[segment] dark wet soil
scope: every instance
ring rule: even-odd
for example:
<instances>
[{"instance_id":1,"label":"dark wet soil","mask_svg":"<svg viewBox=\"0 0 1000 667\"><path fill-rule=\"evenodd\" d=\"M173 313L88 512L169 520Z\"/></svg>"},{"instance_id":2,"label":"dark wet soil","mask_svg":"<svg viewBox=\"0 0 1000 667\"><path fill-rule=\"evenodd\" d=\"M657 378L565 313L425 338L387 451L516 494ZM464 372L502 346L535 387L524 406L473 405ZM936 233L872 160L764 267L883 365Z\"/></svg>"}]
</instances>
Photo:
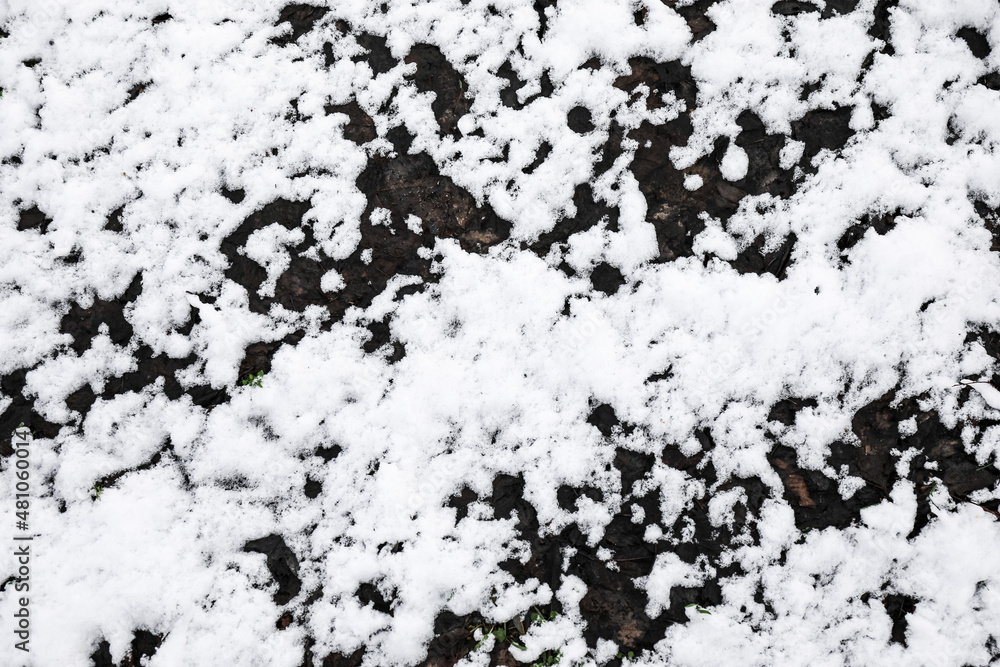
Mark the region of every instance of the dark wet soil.
<instances>
[{"instance_id":1,"label":"dark wet soil","mask_svg":"<svg viewBox=\"0 0 1000 667\"><path fill-rule=\"evenodd\" d=\"M639 505L645 516L637 522L628 511L614 518L597 548L588 546L575 525L556 535L541 535L535 509L524 497L523 477L499 475L486 499L465 488L450 499L460 521L473 501L489 502L497 519L516 515L518 536L531 547L528 562L508 561L501 566L520 582L533 577L557 590L566 575L581 577L589 588L581 604L591 647L600 639L613 639L625 652L653 648L671 624L687 622L686 605L712 606L721 602L719 579L739 574L737 568L720 566L718 557L743 533L757 539L754 521L772 491L758 478L729 480L719 491L742 488L746 500L736 505L733 528L713 528L708 518L708 498L696 499L673 526L663 526L656 494L632 497L629 491L659 462L713 485L717 480L710 453L715 445L706 431L698 433L704 451L689 457L670 444L655 456L617 447L614 463L628 497L623 506ZM276 199L250 215L221 245L229 264L225 277L247 288L252 312L266 313L277 304L296 312L317 304L329 313L326 327L339 320L349 306L367 307L395 275L417 276L416 292L437 279L424 252L439 239L456 239L467 253L482 253L510 238L512 224L442 173L427 153L410 153L413 138L399 125L385 133L395 152L374 152L356 184L367 199L358 248L343 260L302 254L315 245L312 229L305 221L312 202ZM917 536L930 519L933 483L924 463L937 463L937 476L955 499L964 503L975 490L992 488L1000 479L996 462L982 467L963 450L958 429L947 429L933 412L920 411L914 398L897 404L891 392L858 411L851 424L859 444L835 443L827 463L866 482L850 499L841 498L835 481L801 466L794 450L775 443L768 457L801 530L847 527L860 519L860 509L886 499L898 480L894 450L919 449L907 476L918 488L918 517L910 536ZM614 117L595 172L600 176L622 153L625 139L639 142L630 168L647 203L647 220L656 230L659 263L693 255L693 238L704 229L703 212L726 223L746 196L766 193L783 199L795 194L794 170L779 167L779 154L789 137L767 133L759 117L748 109L737 119L741 130L735 142L750 158L747 175L735 183L722 178L719 165L729 139L717 140L713 151L682 172L667 159L671 147L685 145L693 131L688 113L658 127L647 123L627 134ZM230 400L226 388L181 388L174 373L195 362L194 356L175 360L138 345L136 370L110 380L99 396L87 385L72 393L66 402L76 416L67 424L50 424L33 413L34 398L25 394L27 367L0 377L0 390L14 401L0 416L0 431L9 432L23 421L39 436L53 438L61 428L77 428L96 401L143 389L163 377L165 394L174 401L186 396L207 410ZM435 94L432 109L441 135L457 135L457 122L473 103L458 71L436 46L417 43L402 60L416 66L408 80L420 91ZM87 306L68 302L59 330L73 337L68 349L82 355L105 324L114 345L127 346L135 338L125 310L143 291L139 273L122 295ZM697 589L674 588L668 609L656 619L645 615L647 599L635 579L648 575L658 554L669 548L689 564L701 558L718 569L716 577ZM698 103L698 85L684 64L636 57L615 86L631 94L642 84L652 91L648 104L671 91L692 110ZM267 272L239 251L254 231L275 223L305 232L305 240L291 251L291 265L278 280L274 297L257 294ZM600 223L617 230L618 210L599 198L588 183L579 183L574 190L575 217L565 218L525 248L539 255ZM281 535L267 535L246 543L244 551L262 555L275 584L274 601L280 606L318 599L318 591L302 591L297 557ZM806 143L798 167L808 172L810 160L822 150L839 151L851 137L850 108L811 111L793 123L791 139ZM424 665L450 666L473 649L472 630L485 624L481 617L440 613ZM759 236L730 263L740 273L771 274L780 280L795 257L795 234L774 243ZM286 47L326 21L347 35L352 28L325 7L294 3L281 10L275 44ZM364 147L379 136L374 121L355 100L325 107L325 114L343 114L343 136ZM277 342L257 341L247 346L239 375L267 371L278 348L299 343L304 332L296 332ZM388 320L369 322L365 352L396 362L406 355ZM844 262L865 233L886 234L902 211L861 217L838 242ZM821 19L858 10L856 0L829 0L825 3L781 0L770 7L779 16L819 12ZM364 53L354 58L379 75L397 65L382 35L354 34ZM716 28L706 13L716 0L683 4L662 0L685 18L697 42ZM892 620L892 641L905 642L906 616L917 602L873 590ZM599 404L586 421L612 446L615 435L636 428L620 421L611 405ZM627 281L618 267L601 262L588 275L595 292L613 296ZM503 105L520 109L532 101L516 94L526 84L507 61L496 72L508 83L500 93ZM156 652L164 637L136 628L130 654L119 665L136 665ZM883 41L882 52L892 53L889 11L897 0L878 0L869 34ZM791 426L801 409L817 405L810 397L790 397L773 406L769 421ZM361 664L364 648L349 655L315 655L308 640L301 665L331 667ZM361 602L391 615L393 592L368 581L355 592ZM650 524L678 534L682 524L695 526L693 538L676 546L642 539ZM51 220L35 206L20 211L16 229L25 234L46 234ZM147 463L94 480L97 486L112 487L125 475L176 458L168 441ZM556 495L560 506L571 510L583 497L602 500L598 489L563 486ZM567 127L583 135L595 130L591 110L579 105L567 112ZM967 26L956 33L977 58L989 56L989 43L982 34ZM979 330L969 334L1000 360L1000 334ZM346 287L331 295L320 290L320 278L331 269L340 272ZM976 210L1000 240L1000 216L980 202ZM129 203L111 213L104 229L121 233ZM497 642L491 664L514 664L507 642ZM101 642L92 657L95 667L112 666L108 643ZM302 621L301 611L284 611L275 621L280 630ZM535 1L542 36L553 0ZM553 149L544 143L524 173L533 173ZM301 491L310 500L321 495L323 485L309 478ZM376 207L389 210L392 226L370 224ZM684 187L685 175L700 175L704 185L692 192ZM898 424L915 417L918 432L904 437ZM225 188L221 194L236 204L247 192ZM340 451L335 445L315 453L329 463ZM543 73L539 95L550 95L554 84ZM562 552L567 546L577 551L563 572ZM179 331L188 334L199 318L195 311ZM561 611L557 604L537 610L544 618ZM334 62L330 43L323 48L327 67ZM416 232L405 225L411 215L421 220ZM648 382L670 381L667 368ZM1000 509L994 501L981 507L991 515ZM164 13L151 19L156 25L173 19ZM602 548L614 554L609 562L597 557ZM147 83L130 90L131 100L141 94ZM636 24L645 22L644 10L635 11ZM532 618L510 619L512 629ZM875 116L886 118L890 110L878 108ZM0 456L13 454L5 441Z\"/></svg>"},{"instance_id":2,"label":"dark wet soil","mask_svg":"<svg viewBox=\"0 0 1000 667\"><path fill-rule=\"evenodd\" d=\"M277 585L277 590L274 594L274 601L279 606L287 603L301 591L301 581L298 577L299 564L296 555L286 544L282 536L273 534L262 538L249 541L244 546L243 551L265 554L267 567Z\"/></svg>"},{"instance_id":3,"label":"dark wet soil","mask_svg":"<svg viewBox=\"0 0 1000 667\"><path fill-rule=\"evenodd\" d=\"M110 645L105 639L100 641L96 650L91 656L94 667L138 667L148 663L144 660L155 655L165 636L155 634L143 629L137 629L134 634L129 653L117 665L111 660Z\"/></svg>"}]
</instances>

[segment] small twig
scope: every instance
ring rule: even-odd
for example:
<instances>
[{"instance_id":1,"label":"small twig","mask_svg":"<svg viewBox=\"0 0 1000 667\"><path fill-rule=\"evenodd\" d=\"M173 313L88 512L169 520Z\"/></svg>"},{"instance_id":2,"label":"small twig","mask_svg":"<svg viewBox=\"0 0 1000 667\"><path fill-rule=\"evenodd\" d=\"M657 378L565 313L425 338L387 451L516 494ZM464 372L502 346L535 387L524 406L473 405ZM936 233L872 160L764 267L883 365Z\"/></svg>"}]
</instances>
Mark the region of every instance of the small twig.
<instances>
[{"instance_id":1,"label":"small twig","mask_svg":"<svg viewBox=\"0 0 1000 667\"><path fill-rule=\"evenodd\" d=\"M983 510L983 511L992 515L998 520L1000 520L1000 511L990 509L979 503L972 501L965 497L949 492L949 493L954 500L971 504L976 506Z\"/></svg>"},{"instance_id":2,"label":"small twig","mask_svg":"<svg viewBox=\"0 0 1000 667\"><path fill-rule=\"evenodd\" d=\"M994 516L998 520L1000 520L1000 512L988 508L978 503L971 503L980 507L983 511L988 513Z\"/></svg>"},{"instance_id":3,"label":"small twig","mask_svg":"<svg viewBox=\"0 0 1000 667\"><path fill-rule=\"evenodd\" d=\"M886 499L890 499L890 495L883 486L877 484L869 480L865 480L868 484L880 490Z\"/></svg>"}]
</instances>

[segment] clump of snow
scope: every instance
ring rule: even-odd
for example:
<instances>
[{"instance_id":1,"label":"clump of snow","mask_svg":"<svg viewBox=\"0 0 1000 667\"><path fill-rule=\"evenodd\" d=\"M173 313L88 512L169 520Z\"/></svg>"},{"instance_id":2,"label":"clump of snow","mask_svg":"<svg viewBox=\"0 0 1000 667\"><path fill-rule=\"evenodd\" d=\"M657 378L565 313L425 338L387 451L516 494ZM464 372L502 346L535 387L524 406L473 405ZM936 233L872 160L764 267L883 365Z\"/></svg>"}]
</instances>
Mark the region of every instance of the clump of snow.
<instances>
[{"instance_id":1,"label":"clump of snow","mask_svg":"<svg viewBox=\"0 0 1000 667\"><path fill-rule=\"evenodd\" d=\"M321 277L321 289L325 292L335 292L344 288L346 284L340 273L335 270L330 270Z\"/></svg>"},{"instance_id":2,"label":"clump of snow","mask_svg":"<svg viewBox=\"0 0 1000 667\"><path fill-rule=\"evenodd\" d=\"M983 381L974 382L967 380L962 380L961 384L968 386L977 392L988 406L995 409L1000 409L1000 391L987 382Z\"/></svg>"},{"instance_id":3,"label":"clump of snow","mask_svg":"<svg viewBox=\"0 0 1000 667\"><path fill-rule=\"evenodd\" d=\"M690 191L695 191L702 187L703 183L702 177L696 174L687 174L684 178L684 188Z\"/></svg>"},{"instance_id":4,"label":"clump of snow","mask_svg":"<svg viewBox=\"0 0 1000 667\"><path fill-rule=\"evenodd\" d=\"M804 152L805 146L804 142L792 140L788 140L782 148L779 155L779 166L783 169L790 169L800 161Z\"/></svg>"},{"instance_id":5,"label":"clump of snow","mask_svg":"<svg viewBox=\"0 0 1000 667\"><path fill-rule=\"evenodd\" d=\"M738 181L742 179L746 176L749 164L749 159L747 153L740 147L732 143L727 149L720 163L720 169L724 178L729 181Z\"/></svg>"},{"instance_id":6,"label":"clump of snow","mask_svg":"<svg viewBox=\"0 0 1000 667\"><path fill-rule=\"evenodd\" d=\"M259 296L273 296L277 279L281 276L291 263L287 247L299 245L304 239L304 232L300 229L288 230L282 225L275 223L266 227L253 232L242 250L245 255L259 264L267 270L267 278L262 284L258 291Z\"/></svg>"}]
</instances>

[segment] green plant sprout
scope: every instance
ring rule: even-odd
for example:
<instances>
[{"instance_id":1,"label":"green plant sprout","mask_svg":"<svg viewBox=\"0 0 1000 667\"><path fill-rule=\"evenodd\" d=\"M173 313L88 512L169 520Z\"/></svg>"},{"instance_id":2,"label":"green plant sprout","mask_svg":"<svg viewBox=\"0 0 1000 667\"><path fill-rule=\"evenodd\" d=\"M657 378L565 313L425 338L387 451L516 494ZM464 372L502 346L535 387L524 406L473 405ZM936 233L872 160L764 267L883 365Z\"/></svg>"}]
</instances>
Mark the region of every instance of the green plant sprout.
<instances>
[{"instance_id":1,"label":"green plant sprout","mask_svg":"<svg viewBox=\"0 0 1000 667\"><path fill-rule=\"evenodd\" d=\"M100 497L103 490L103 486L96 486L95 489L95 500L99 500Z\"/></svg>"},{"instance_id":2,"label":"green plant sprout","mask_svg":"<svg viewBox=\"0 0 1000 667\"><path fill-rule=\"evenodd\" d=\"M541 624L548 620L554 620L557 615L557 611L551 610L547 618L537 607L534 607L529 617L532 624L540 625Z\"/></svg>"},{"instance_id":3,"label":"green plant sprout","mask_svg":"<svg viewBox=\"0 0 1000 667\"><path fill-rule=\"evenodd\" d=\"M532 667L543 667L560 664L559 663L562 656L560 651L554 651L550 650L542 654L537 661L532 662Z\"/></svg>"},{"instance_id":4,"label":"green plant sprout","mask_svg":"<svg viewBox=\"0 0 1000 667\"><path fill-rule=\"evenodd\" d=\"M250 373L243 377L240 381L240 386L247 386L262 387L262 379L264 375L264 371L260 371L256 374Z\"/></svg>"},{"instance_id":5,"label":"green plant sprout","mask_svg":"<svg viewBox=\"0 0 1000 667\"><path fill-rule=\"evenodd\" d=\"M497 642L503 642L506 638L506 623L501 627L496 627L491 625L487 631L483 626L478 626L472 630L484 629L485 630L482 638L476 644L473 651L478 651L490 636L496 637Z\"/></svg>"},{"instance_id":6,"label":"green plant sprout","mask_svg":"<svg viewBox=\"0 0 1000 667\"><path fill-rule=\"evenodd\" d=\"M701 606L697 603L692 603L684 606L687 608L695 608L699 613L704 614L711 615L711 612Z\"/></svg>"},{"instance_id":7,"label":"green plant sprout","mask_svg":"<svg viewBox=\"0 0 1000 667\"><path fill-rule=\"evenodd\" d=\"M523 651L527 650L524 644L515 640L525 633L525 628L519 620L509 621L499 624L488 624L482 623L471 626L470 630L473 635L478 631L482 631L482 637L474 646L473 651L478 651L492 635L498 644L505 642L510 646ZM545 622L553 620L557 617L558 613L553 610L546 615L534 606L529 616L529 625L540 625ZM548 665L556 665L559 661L560 655L558 651L547 651L540 656L538 660L533 663L532 667L540 667ZM510 627L512 623L515 627Z\"/></svg>"}]
</instances>

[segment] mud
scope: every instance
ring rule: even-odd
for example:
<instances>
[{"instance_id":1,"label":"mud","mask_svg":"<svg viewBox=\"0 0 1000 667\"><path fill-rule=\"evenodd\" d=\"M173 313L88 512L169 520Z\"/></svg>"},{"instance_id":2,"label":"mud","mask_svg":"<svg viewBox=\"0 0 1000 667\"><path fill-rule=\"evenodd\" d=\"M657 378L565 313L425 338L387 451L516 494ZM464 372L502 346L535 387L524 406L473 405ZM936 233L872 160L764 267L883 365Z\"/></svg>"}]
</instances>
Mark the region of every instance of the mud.
<instances>
[{"instance_id":1,"label":"mud","mask_svg":"<svg viewBox=\"0 0 1000 667\"><path fill-rule=\"evenodd\" d=\"M152 633L143 629L138 629L134 632L129 653L116 665L112 660L109 643L102 639L99 643L97 649L91 656L94 667L139 667L146 664L145 659L155 655L165 636Z\"/></svg>"},{"instance_id":2,"label":"mud","mask_svg":"<svg viewBox=\"0 0 1000 667\"><path fill-rule=\"evenodd\" d=\"M277 585L277 590L273 596L275 604L280 606L286 604L300 592L302 582L298 577L299 565L297 557L291 549L287 546L283 537L273 534L265 537L247 542L242 551L265 554L267 567Z\"/></svg>"},{"instance_id":3,"label":"mud","mask_svg":"<svg viewBox=\"0 0 1000 667\"><path fill-rule=\"evenodd\" d=\"M847 527L859 521L862 508L885 500L899 481L896 451L918 450L905 477L918 489L918 516L910 536L915 537L937 511L928 500L935 483L923 463L937 463L935 475L959 503L1000 481L996 461L984 466L963 451L959 430L944 427L936 414L919 410L916 399L898 401L892 391L858 411L851 424L858 443L836 442L826 463L864 480L865 486L845 500L835 480L801 465L794 451L775 442L767 459L782 483L774 490L757 478L726 480L714 492L743 489L731 527L714 528L708 518L708 497L697 498L672 525L664 525L657 492L633 497L632 488L659 463L680 470L711 487L719 481L709 454L716 446L706 430L697 434L704 450L690 457L669 443L655 456L622 448L614 438L636 428L620 420L610 404L595 404L587 421L614 451L625 502L596 547L589 547L575 525L554 536L541 533L535 508L525 499L523 476L499 475L485 499L464 488L449 500L460 522L473 501L489 502L496 518L516 517L517 535L529 545L528 561L506 561L501 567L519 581L536 578L557 590L567 575L579 576L589 586L580 608L588 625L584 638L594 647L599 639L613 639L626 652L652 648L672 624L687 622L687 604L709 607L721 603L720 579L740 573L735 567L721 568L719 555L747 536L758 541L755 522L766 499L779 495L790 505L799 530ZM437 279L425 254L440 239L455 239L467 253L483 253L509 239L513 225L446 176L425 152L410 153L413 139L401 125L385 132L393 151L369 150L369 162L355 183L367 199L358 248L346 259L304 254L316 245L308 218L312 202L276 199L249 215L224 241L221 249L229 264L225 277L247 289L251 311L265 314L276 304L298 313L315 304L327 310L327 329L352 306L367 307L397 274L420 278L407 292L420 291ZM853 108L814 110L793 123L791 137L770 134L750 109L740 114L735 142L750 158L746 177L734 183L722 178L719 164L729 145L725 137L691 167L678 171L668 159L670 147L686 145L694 130L688 112L658 127L648 123L626 133L614 117L594 173L605 173L623 153L626 139L639 143L629 168L647 204L646 219L656 231L658 263L693 256L693 238L704 229L703 213L726 223L748 195L794 196L796 190L795 169L781 169L778 156L789 139L805 142L799 169L811 171L810 161L821 151L841 151L853 135L849 122ZM67 425L50 424L33 415L33 397L25 395L25 368L0 377L0 389L14 401L0 416L0 429L12 430L23 420L39 435L53 438L61 427L76 428L96 401L143 389L163 377L166 396L212 409L230 398L227 388L181 388L174 375L196 359L170 359L139 345L136 370L109 380L100 396L85 385L66 400L77 416ZM402 60L416 67L408 80L419 91L434 95L432 110L441 135L458 136L457 122L473 102L455 65L435 46L417 43ZM60 327L75 354L85 353L103 324L116 345L128 345L135 337L125 309L142 292L141 274L120 296L88 306L68 302ZM379 75L398 65L383 36L355 32L330 9L295 3L281 10L275 44L288 46L319 25L332 24L343 35L352 34L365 52L355 57ZM691 110L698 107L698 84L684 64L636 57L614 85L633 96L643 84L652 92L646 103L654 109L670 91ZM648 600L635 579L649 574L657 556L669 548L688 564L704 558L717 575L696 589L677 587L671 591L669 608L654 619L645 613ZM577 212L523 248L542 256L571 237L601 224L617 230L619 211L596 195L589 183L579 183L572 198ZM252 232L274 224L304 231L305 241L289 250L291 264L278 280L273 297L258 294L267 272L241 252ZM246 543L244 551L264 555L277 606L297 605L303 595L297 558L280 535L271 535ZM484 618L440 613L424 665L449 666L474 650L473 630L485 624ZM797 238L792 234L783 239L754 238L730 264L738 273L770 274L781 280L795 260ZM355 99L325 106L326 115L342 114L341 133L347 139L365 147L379 136L374 120ZM844 263L865 234L887 234L903 211L859 218L837 242ZM370 335L362 349L393 363L406 357L389 319L365 323ZM239 375L269 370L274 353L303 339L301 330L278 341L254 341L245 349ZM507 60L496 71L507 83L499 95L504 106L519 109L555 89L547 73L542 74L540 92L526 100L517 93L527 84ZM788 17L818 12L821 19L857 11L857 0L829 0L821 11L818 3L784 0L771 4L771 12ZM716 0L683 3L662 0L685 18L697 42L716 28L706 13ZM906 618L917 602L873 590L892 620L892 641L905 642ZM601 262L588 273L594 291L610 296L629 286L619 267ZM314 655L312 638L301 656L303 667L359 665L365 649L349 654ZM884 42L881 51L892 54L889 13L897 0L878 0L869 34ZM356 598L391 616L393 592L374 580L358 587ZM126 475L160 464L180 465L167 442L148 462L94 481L99 486L112 487ZM770 420L791 426L801 409L817 405L810 397L790 397L772 407ZM52 221L36 206L20 210L17 228L21 233L46 234ZM163 638L140 629L123 666L153 655ZM563 486L556 494L560 506L571 511L582 498L603 499L599 489ZM566 125L580 135L596 131L591 111L579 105L567 112ZM970 26L956 33L978 59L990 55L988 40ZM677 535L685 525L695 527L691 539L675 544L643 539L649 525ZM980 201L976 210L994 234L994 250L1000 251L1000 216ZM283 609L275 624L282 630L303 622L315 590L302 610ZM1000 334L983 329L969 334L1000 360ZM105 230L121 234L128 218L129 202L109 214ZM332 294L320 290L321 277L335 269L346 285ZM497 642L490 664L514 664L506 642ZM534 3L544 39L553 0ZM531 174L547 160L553 146L543 142L525 173ZM299 491L312 500L323 494L322 484L310 477ZM106 641L92 655L95 666L112 665ZM245 200L247 191L225 187L220 194L236 204ZM898 423L915 417L918 432L903 437ZM683 187L685 176L700 175L704 184L694 192ZM371 224L377 209L387 209L391 225ZM341 451L335 445L314 454L331 462ZM986 74L979 83L1000 89L1000 75ZM670 368L652 375L646 382L670 382ZM289 104L289 122L302 120L295 100ZM196 312L178 331L187 335L199 319ZM327 67L333 64L332 45L322 47ZM544 616L562 612L557 604L537 610ZM577 550L563 571L563 549ZM981 504L984 513L996 514L998 502ZM875 106L875 119L888 118L889 110ZM645 9L634 14L636 25L645 23ZM597 556L602 548L613 554L609 561ZM643 511L641 521L631 513L633 504ZM133 100L149 82L128 93ZM509 619L513 628L531 618ZM211 304L214 294L201 294L201 301ZM161 14L152 23L173 20ZM802 91L806 98L819 82Z\"/></svg>"}]
</instances>

